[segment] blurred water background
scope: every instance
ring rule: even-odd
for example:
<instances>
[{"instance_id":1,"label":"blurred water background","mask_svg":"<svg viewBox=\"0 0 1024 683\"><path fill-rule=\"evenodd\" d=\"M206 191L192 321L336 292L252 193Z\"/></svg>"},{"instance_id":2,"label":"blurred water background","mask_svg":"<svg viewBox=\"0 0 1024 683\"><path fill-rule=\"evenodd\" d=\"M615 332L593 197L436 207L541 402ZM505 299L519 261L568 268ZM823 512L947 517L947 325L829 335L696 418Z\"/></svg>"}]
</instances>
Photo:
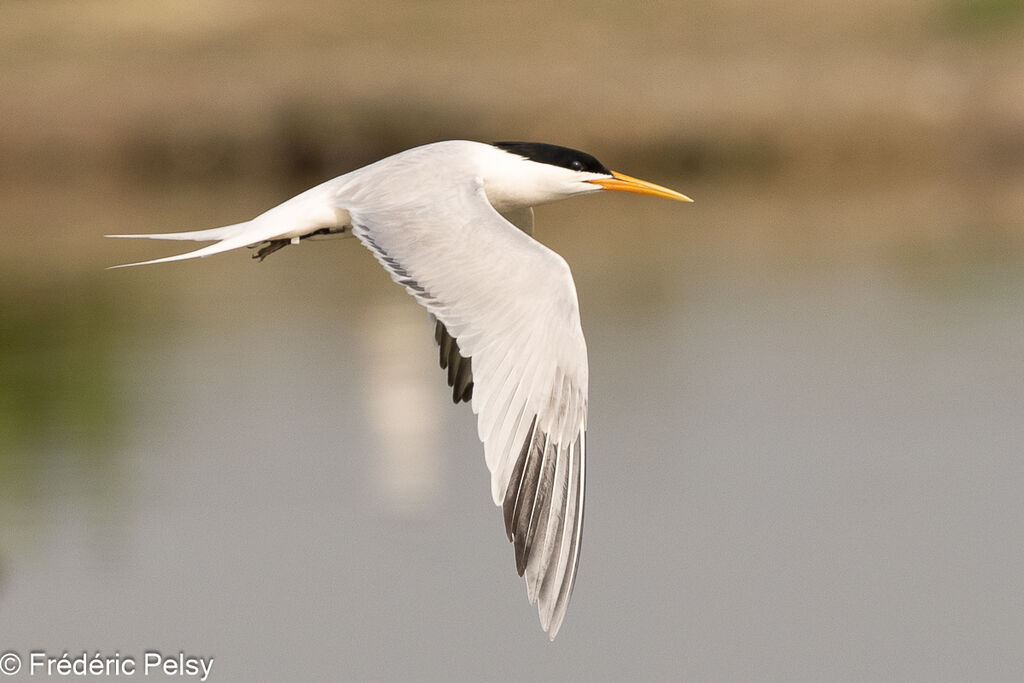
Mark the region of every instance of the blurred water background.
<instances>
[{"instance_id":1,"label":"blurred water background","mask_svg":"<svg viewBox=\"0 0 1024 683\"><path fill-rule=\"evenodd\" d=\"M141 655L147 648L217 657L212 680L1020 680L1024 664L1024 6L1008 0L710 2L426 3L294 1L5 0L0 12L0 650ZM450 405L426 316L352 239L303 243L256 265L243 253L144 269L104 271L110 265L176 253L181 244L104 241L103 233L182 231L238 222L318 182L413 145L449 138L538 140L582 148L618 170L679 189L697 200L692 206L627 196L589 198L539 209L537 237L566 257L577 278L592 374L586 535L577 591L561 636L549 645L513 567L468 408Z\"/></svg>"}]
</instances>

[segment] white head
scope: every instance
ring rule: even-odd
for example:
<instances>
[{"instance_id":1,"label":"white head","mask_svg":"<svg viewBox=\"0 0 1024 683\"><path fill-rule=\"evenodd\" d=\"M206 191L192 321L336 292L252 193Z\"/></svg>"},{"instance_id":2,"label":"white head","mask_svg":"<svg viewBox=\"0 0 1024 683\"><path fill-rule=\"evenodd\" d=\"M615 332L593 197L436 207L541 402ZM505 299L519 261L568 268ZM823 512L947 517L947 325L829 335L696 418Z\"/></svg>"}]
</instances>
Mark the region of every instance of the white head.
<instances>
[{"instance_id":1,"label":"white head","mask_svg":"<svg viewBox=\"0 0 1024 683\"><path fill-rule=\"evenodd\" d=\"M591 155L574 149L543 143L517 142L497 142L490 145L493 153L488 152L482 166L484 189L491 204L499 211L538 205L600 190L617 190L665 197L683 201L692 201L683 195L663 187L627 176L608 169Z\"/></svg>"}]
</instances>

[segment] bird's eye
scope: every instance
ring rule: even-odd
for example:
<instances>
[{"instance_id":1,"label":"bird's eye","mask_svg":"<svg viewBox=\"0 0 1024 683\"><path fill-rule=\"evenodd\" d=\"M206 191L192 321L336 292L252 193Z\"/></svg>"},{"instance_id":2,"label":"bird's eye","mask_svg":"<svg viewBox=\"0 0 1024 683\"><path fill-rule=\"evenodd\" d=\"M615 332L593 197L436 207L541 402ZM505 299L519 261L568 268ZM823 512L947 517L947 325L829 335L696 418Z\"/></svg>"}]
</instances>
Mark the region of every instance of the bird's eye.
<instances>
[{"instance_id":1,"label":"bird's eye","mask_svg":"<svg viewBox=\"0 0 1024 683\"><path fill-rule=\"evenodd\" d=\"M582 171L584 167L582 161L578 160L573 160L571 163L571 169L578 171Z\"/></svg>"}]
</instances>

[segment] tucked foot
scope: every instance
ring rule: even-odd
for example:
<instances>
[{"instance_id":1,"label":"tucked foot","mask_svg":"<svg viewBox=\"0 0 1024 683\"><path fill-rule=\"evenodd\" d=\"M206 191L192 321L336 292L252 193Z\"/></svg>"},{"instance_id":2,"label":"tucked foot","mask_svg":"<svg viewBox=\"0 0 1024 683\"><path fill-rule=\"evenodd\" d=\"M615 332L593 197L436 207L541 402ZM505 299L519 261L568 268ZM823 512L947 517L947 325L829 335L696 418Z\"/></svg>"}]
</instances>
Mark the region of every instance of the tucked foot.
<instances>
[{"instance_id":1,"label":"tucked foot","mask_svg":"<svg viewBox=\"0 0 1024 683\"><path fill-rule=\"evenodd\" d=\"M340 227L322 228L303 236L286 239L275 239L252 245L249 248L257 250L252 254L252 258L261 261L271 254L291 244L298 244L301 240L320 235L332 235L346 233L347 226Z\"/></svg>"},{"instance_id":2,"label":"tucked foot","mask_svg":"<svg viewBox=\"0 0 1024 683\"><path fill-rule=\"evenodd\" d=\"M291 240L283 239L277 239L253 245L249 248L256 249L252 256L256 260L261 261L271 254L281 249L289 244Z\"/></svg>"}]
</instances>

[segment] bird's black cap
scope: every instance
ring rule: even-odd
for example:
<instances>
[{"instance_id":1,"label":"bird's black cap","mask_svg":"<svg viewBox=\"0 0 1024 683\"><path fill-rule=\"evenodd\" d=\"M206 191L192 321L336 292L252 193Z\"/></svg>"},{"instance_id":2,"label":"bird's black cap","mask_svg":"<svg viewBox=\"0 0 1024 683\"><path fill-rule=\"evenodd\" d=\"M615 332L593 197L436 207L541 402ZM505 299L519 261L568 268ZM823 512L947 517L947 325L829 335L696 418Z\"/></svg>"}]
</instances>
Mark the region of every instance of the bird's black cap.
<instances>
[{"instance_id":1,"label":"bird's black cap","mask_svg":"<svg viewBox=\"0 0 1024 683\"><path fill-rule=\"evenodd\" d=\"M594 173L611 176L611 172L594 157L589 154L570 148L544 143L505 141L491 143L493 146L536 162L549 164L577 171Z\"/></svg>"}]
</instances>

